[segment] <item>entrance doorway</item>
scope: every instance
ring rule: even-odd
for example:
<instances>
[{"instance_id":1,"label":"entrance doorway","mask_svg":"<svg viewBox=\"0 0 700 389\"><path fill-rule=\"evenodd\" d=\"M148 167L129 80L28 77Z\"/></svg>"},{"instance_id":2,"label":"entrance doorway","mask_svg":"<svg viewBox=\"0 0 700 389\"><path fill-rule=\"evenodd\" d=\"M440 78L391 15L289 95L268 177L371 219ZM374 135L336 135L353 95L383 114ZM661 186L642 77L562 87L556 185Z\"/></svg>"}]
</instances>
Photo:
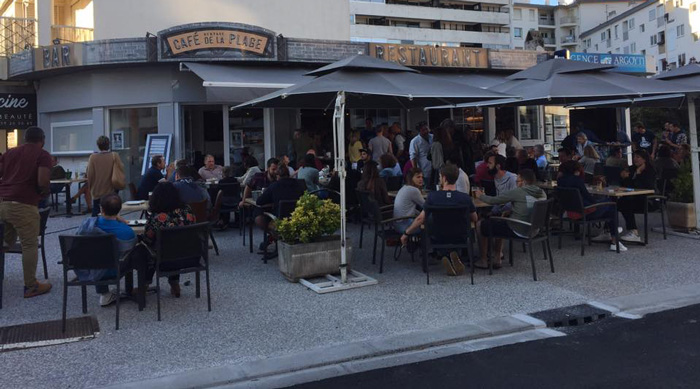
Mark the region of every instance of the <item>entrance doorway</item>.
<instances>
[{"instance_id":1,"label":"entrance doorway","mask_svg":"<svg viewBox=\"0 0 700 389\"><path fill-rule=\"evenodd\" d=\"M193 105L193 106L183 106L183 127L185 143L184 158L193 166L198 169L199 167L203 166L204 156L210 154L214 156L217 165L224 165L223 109L221 105Z\"/></svg>"},{"instance_id":2,"label":"entrance doorway","mask_svg":"<svg viewBox=\"0 0 700 389\"><path fill-rule=\"evenodd\" d=\"M138 108L118 108L109 110L110 138L112 151L117 152L125 166L126 183L132 183L138 187L140 182L147 136L158 133L157 112L157 107L140 107Z\"/></svg>"}]
</instances>

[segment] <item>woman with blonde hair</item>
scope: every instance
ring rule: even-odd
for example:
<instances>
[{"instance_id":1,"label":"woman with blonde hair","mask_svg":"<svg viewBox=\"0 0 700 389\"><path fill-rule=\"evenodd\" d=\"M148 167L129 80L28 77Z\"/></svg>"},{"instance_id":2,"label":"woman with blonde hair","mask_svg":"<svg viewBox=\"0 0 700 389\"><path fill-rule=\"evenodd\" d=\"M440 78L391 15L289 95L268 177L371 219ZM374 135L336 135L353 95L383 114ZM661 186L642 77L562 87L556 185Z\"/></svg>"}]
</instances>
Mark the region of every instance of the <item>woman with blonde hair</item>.
<instances>
[{"instance_id":1,"label":"woman with blonde hair","mask_svg":"<svg viewBox=\"0 0 700 389\"><path fill-rule=\"evenodd\" d=\"M585 173L588 175L593 175L595 172L595 165L600 162L600 156L596 150L593 146L589 144L583 150L583 156L579 159L579 163L583 165Z\"/></svg>"}]
</instances>

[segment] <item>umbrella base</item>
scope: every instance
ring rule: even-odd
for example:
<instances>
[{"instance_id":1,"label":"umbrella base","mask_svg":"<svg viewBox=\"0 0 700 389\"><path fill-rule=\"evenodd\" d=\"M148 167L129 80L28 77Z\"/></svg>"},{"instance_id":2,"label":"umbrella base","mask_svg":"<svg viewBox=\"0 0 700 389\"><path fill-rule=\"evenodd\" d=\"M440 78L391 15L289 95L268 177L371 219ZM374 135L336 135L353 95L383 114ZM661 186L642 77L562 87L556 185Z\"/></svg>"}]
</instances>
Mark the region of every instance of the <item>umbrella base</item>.
<instances>
[{"instance_id":1,"label":"umbrella base","mask_svg":"<svg viewBox=\"0 0 700 389\"><path fill-rule=\"evenodd\" d=\"M329 274L325 276L323 281L319 282L312 282L306 279L300 279L299 282L316 293L322 294L346 290L379 284L377 280L356 271L350 271L347 276L347 282L343 283L340 278Z\"/></svg>"}]
</instances>

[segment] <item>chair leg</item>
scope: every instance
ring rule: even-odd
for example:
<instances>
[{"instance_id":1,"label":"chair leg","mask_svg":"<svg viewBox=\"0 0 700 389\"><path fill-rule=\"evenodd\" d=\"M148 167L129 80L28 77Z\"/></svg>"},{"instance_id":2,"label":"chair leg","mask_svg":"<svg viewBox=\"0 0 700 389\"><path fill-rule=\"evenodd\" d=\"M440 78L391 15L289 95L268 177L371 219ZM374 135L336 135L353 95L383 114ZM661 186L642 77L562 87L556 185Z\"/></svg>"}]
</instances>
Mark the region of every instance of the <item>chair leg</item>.
<instances>
[{"instance_id":1,"label":"chair leg","mask_svg":"<svg viewBox=\"0 0 700 389\"><path fill-rule=\"evenodd\" d=\"M558 236L558 248L560 251L562 247L562 243L563 227L563 217L560 217L560 229Z\"/></svg>"},{"instance_id":2,"label":"chair leg","mask_svg":"<svg viewBox=\"0 0 700 389\"><path fill-rule=\"evenodd\" d=\"M116 321L115 330L119 330L120 305L121 295L121 290L120 286L121 284L120 279L118 274L116 289L117 296L116 301Z\"/></svg>"},{"instance_id":3,"label":"chair leg","mask_svg":"<svg viewBox=\"0 0 700 389\"><path fill-rule=\"evenodd\" d=\"M492 251L494 247L494 243L493 239L490 235L488 239L487 252L487 257L489 269L489 275L493 275L493 258Z\"/></svg>"},{"instance_id":4,"label":"chair leg","mask_svg":"<svg viewBox=\"0 0 700 389\"><path fill-rule=\"evenodd\" d=\"M42 235L41 240L41 251L43 266L43 268L45 279L48 279L47 265L46 258L44 241L44 237Z\"/></svg>"},{"instance_id":5,"label":"chair leg","mask_svg":"<svg viewBox=\"0 0 700 389\"><path fill-rule=\"evenodd\" d=\"M660 208L661 211L662 223L663 239L666 240L667 238L666 228L665 219L665 206L663 202L662 201Z\"/></svg>"},{"instance_id":6,"label":"chair leg","mask_svg":"<svg viewBox=\"0 0 700 389\"><path fill-rule=\"evenodd\" d=\"M529 253L531 261L532 270L533 274L533 280L537 282L537 278L535 264L533 253L532 242L529 242L527 245L529 249Z\"/></svg>"},{"instance_id":7,"label":"chair leg","mask_svg":"<svg viewBox=\"0 0 700 389\"><path fill-rule=\"evenodd\" d=\"M545 241L544 240L540 243L542 243L542 245L544 261L547 261L548 259L547 249Z\"/></svg>"},{"instance_id":8,"label":"chair leg","mask_svg":"<svg viewBox=\"0 0 700 389\"><path fill-rule=\"evenodd\" d=\"M549 236L546 241L547 249L549 256L550 266L552 274L553 273L555 272L553 260L553 256L552 254L550 241Z\"/></svg>"},{"instance_id":9,"label":"chair leg","mask_svg":"<svg viewBox=\"0 0 700 389\"><path fill-rule=\"evenodd\" d=\"M647 201L645 196L644 218L644 245L648 244L649 231L648 224L648 199Z\"/></svg>"},{"instance_id":10,"label":"chair leg","mask_svg":"<svg viewBox=\"0 0 700 389\"><path fill-rule=\"evenodd\" d=\"M514 265L513 254L513 243L515 243L511 240L510 239L508 243L509 247L509 262L511 267L515 266Z\"/></svg>"},{"instance_id":11,"label":"chair leg","mask_svg":"<svg viewBox=\"0 0 700 389\"><path fill-rule=\"evenodd\" d=\"M65 333L66 327L67 302L67 295L68 287L66 283L67 279L64 275L63 291L63 295L62 314L62 332Z\"/></svg>"},{"instance_id":12,"label":"chair leg","mask_svg":"<svg viewBox=\"0 0 700 389\"><path fill-rule=\"evenodd\" d=\"M426 278L427 284L428 286L430 283L429 271L428 260L428 254L427 237L426 239L424 235L424 238L422 242L423 248L423 267L426 274Z\"/></svg>"},{"instance_id":13,"label":"chair leg","mask_svg":"<svg viewBox=\"0 0 700 389\"><path fill-rule=\"evenodd\" d=\"M212 231L210 229L209 234L210 238L213 246L215 250L216 255L219 256L219 251L217 243L215 239Z\"/></svg>"},{"instance_id":14,"label":"chair leg","mask_svg":"<svg viewBox=\"0 0 700 389\"><path fill-rule=\"evenodd\" d=\"M373 255L372 259L372 263L373 265L376 264L376 260L377 242L377 235L375 230L374 238Z\"/></svg>"},{"instance_id":15,"label":"chair leg","mask_svg":"<svg viewBox=\"0 0 700 389\"><path fill-rule=\"evenodd\" d=\"M467 253L469 260L470 269L471 285L474 285L474 259L472 250L471 245L471 241L470 243L467 247Z\"/></svg>"},{"instance_id":16,"label":"chair leg","mask_svg":"<svg viewBox=\"0 0 700 389\"><path fill-rule=\"evenodd\" d=\"M522 245L522 249L523 253L526 253L526 243L523 242Z\"/></svg>"},{"instance_id":17,"label":"chair leg","mask_svg":"<svg viewBox=\"0 0 700 389\"><path fill-rule=\"evenodd\" d=\"M360 220L361 228L360 235L359 246L360 250L362 247L363 239L364 223L361 221Z\"/></svg>"},{"instance_id":18,"label":"chair leg","mask_svg":"<svg viewBox=\"0 0 700 389\"><path fill-rule=\"evenodd\" d=\"M585 222L581 224L581 256L584 256L585 245L585 241L586 229L587 225Z\"/></svg>"},{"instance_id":19,"label":"chair leg","mask_svg":"<svg viewBox=\"0 0 700 389\"><path fill-rule=\"evenodd\" d=\"M196 298L200 298L201 294L200 289L201 289L200 278L200 272L196 272L195 275L195 282L196 294Z\"/></svg>"},{"instance_id":20,"label":"chair leg","mask_svg":"<svg viewBox=\"0 0 700 389\"><path fill-rule=\"evenodd\" d=\"M82 309L83 314L85 314L88 312L87 307L87 293L86 286L81 286L82 307Z\"/></svg>"},{"instance_id":21,"label":"chair leg","mask_svg":"<svg viewBox=\"0 0 700 389\"><path fill-rule=\"evenodd\" d=\"M207 294L207 298L208 310L210 313L211 309L211 304L210 285L210 281L209 268L207 264L207 267L205 271L206 284Z\"/></svg>"},{"instance_id":22,"label":"chair leg","mask_svg":"<svg viewBox=\"0 0 700 389\"><path fill-rule=\"evenodd\" d=\"M588 245L591 246L592 246L592 242L591 231L590 225L588 225L587 230L587 237Z\"/></svg>"},{"instance_id":23,"label":"chair leg","mask_svg":"<svg viewBox=\"0 0 700 389\"><path fill-rule=\"evenodd\" d=\"M380 265L380 269L379 274L383 273L383 266L385 250L386 242L384 238L385 237L382 237L381 248Z\"/></svg>"},{"instance_id":24,"label":"chair leg","mask_svg":"<svg viewBox=\"0 0 700 389\"><path fill-rule=\"evenodd\" d=\"M160 276L159 272L156 272L156 285L157 305L157 317L158 321L161 321L161 314L160 293Z\"/></svg>"}]
</instances>

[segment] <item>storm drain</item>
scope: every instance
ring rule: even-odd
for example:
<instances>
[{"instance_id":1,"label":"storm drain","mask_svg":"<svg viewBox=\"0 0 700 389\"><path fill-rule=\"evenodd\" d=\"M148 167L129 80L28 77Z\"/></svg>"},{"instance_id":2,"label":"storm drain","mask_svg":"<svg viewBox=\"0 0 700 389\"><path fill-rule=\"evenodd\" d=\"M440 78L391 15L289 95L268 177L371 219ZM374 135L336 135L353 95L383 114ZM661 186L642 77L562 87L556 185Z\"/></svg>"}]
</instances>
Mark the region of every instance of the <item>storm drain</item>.
<instances>
[{"instance_id":1,"label":"storm drain","mask_svg":"<svg viewBox=\"0 0 700 389\"><path fill-rule=\"evenodd\" d=\"M0 352L38 347L61 344L94 338L99 331L99 325L95 316L84 316L66 320L66 331L62 332L62 321L60 320L33 323L4 327L0 328Z\"/></svg>"},{"instance_id":2,"label":"storm drain","mask_svg":"<svg viewBox=\"0 0 700 389\"><path fill-rule=\"evenodd\" d=\"M585 304L578 305L548 310L530 314L530 316L534 317L546 323L547 327L554 328L569 327L578 326L595 322L610 317L611 312Z\"/></svg>"}]
</instances>

